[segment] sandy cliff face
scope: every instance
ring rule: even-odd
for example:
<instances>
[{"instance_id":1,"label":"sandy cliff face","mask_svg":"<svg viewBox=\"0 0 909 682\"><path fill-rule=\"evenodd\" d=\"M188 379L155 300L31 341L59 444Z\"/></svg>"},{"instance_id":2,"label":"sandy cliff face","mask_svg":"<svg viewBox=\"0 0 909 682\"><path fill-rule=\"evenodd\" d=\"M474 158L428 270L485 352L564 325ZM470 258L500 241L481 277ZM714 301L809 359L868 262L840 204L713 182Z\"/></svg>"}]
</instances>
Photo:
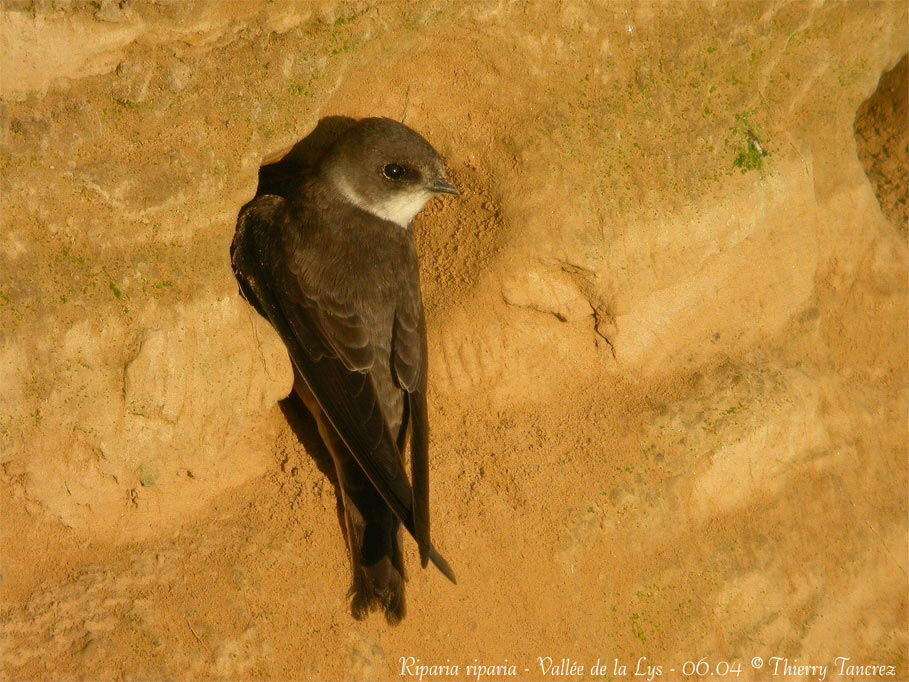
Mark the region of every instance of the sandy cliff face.
<instances>
[{"instance_id":1,"label":"sandy cliff face","mask_svg":"<svg viewBox=\"0 0 909 682\"><path fill-rule=\"evenodd\" d=\"M0 473L3 513L4 666L11 677L140 676L397 677L402 655L433 663L512 663L538 674L537 657L648 659L667 670L691 659L741 660L749 677L753 655L832 664L836 656L906 669L907 376L905 66L868 100L907 48L906 4L735 3L728 6L579 3L7 2L1 14ZM357 624L345 612L347 571L331 486L292 434L276 402L290 391L290 364L275 334L239 297L227 253L238 208L254 194L259 166L285 151L327 115L403 118L442 151L462 198L434 202L416 221L430 340L434 536L460 576L455 588L410 561L409 617L391 633L379 618Z\"/></svg>"}]
</instances>

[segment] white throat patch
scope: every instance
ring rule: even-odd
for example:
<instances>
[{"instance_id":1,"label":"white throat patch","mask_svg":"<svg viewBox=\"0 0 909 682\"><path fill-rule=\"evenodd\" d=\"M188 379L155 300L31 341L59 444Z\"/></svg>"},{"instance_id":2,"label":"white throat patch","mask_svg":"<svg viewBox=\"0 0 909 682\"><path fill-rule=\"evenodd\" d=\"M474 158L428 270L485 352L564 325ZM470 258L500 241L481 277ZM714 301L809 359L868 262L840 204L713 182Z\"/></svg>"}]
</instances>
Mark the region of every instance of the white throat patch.
<instances>
[{"instance_id":1,"label":"white throat patch","mask_svg":"<svg viewBox=\"0 0 909 682\"><path fill-rule=\"evenodd\" d=\"M434 195L429 191L415 188L412 192L400 192L384 201L370 203L357 193L344 177L335 176L334 182L338 190L354 205L378 217L395 223L402 227L407 227L416 215Z\"/></svg>"}]
</instances>

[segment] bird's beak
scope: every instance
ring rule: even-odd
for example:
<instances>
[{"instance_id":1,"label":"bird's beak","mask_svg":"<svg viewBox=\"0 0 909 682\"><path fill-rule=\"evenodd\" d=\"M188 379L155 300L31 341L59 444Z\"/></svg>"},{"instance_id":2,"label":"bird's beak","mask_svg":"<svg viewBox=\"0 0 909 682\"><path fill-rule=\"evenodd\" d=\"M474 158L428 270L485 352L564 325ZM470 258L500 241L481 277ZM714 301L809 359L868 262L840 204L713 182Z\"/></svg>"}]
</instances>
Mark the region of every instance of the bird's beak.
<instances>
[{"instance_id":1,"label":"bird's beak","mask_svg":"<svg viewBox=\"0 0 909 682\"><path fill-rule=\"evenodd\" d=\"M446 193L458 196L460 195L459 190L443 178L439 178L429 186L430 191L437 193Z\"/></svg>"}]
</instances>

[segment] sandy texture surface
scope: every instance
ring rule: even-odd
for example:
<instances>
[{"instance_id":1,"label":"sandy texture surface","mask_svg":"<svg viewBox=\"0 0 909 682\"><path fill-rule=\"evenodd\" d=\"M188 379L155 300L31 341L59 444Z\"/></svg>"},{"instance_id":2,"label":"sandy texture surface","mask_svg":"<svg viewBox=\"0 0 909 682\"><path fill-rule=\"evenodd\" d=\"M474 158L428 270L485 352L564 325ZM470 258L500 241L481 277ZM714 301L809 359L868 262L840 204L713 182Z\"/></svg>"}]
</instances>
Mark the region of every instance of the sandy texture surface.
<instances>
[{"instance_id":1,"label":"sandy texture surface","mask_svg":"<svg viewBox=\"0 0 909 682\"><path fill-rule=\"evenodd\" d=\"M568 679L631 679L642 656L656 679L682 679L686 661L707 661L690 678L711 678L739 664L737 679L818 679L782 664L830 665L827 679L871 679L844 666L892 665L894 679L907 679L907 305L905 56L909 35L906 3L360 2L6 2L0 15L0 191L0 510L2 514L2 668L7 678L223 678L402 679L401 658L459 666L455 677L477 679L467 665L506 665L499 678L544 678L538 657L575 661ZM290 364L276 336L239 297L227 257L237 211L254 193L260 164L275 159L328 115L402 117L440 149L463 196L434 202L416 222L429 330L434 540L459 574L457 587L419 566L409 542L408 618L393 630L378 616L356 623L346 609L348 571L333 489L276 404L290 390Z\"/></svg>"}]
</instances>

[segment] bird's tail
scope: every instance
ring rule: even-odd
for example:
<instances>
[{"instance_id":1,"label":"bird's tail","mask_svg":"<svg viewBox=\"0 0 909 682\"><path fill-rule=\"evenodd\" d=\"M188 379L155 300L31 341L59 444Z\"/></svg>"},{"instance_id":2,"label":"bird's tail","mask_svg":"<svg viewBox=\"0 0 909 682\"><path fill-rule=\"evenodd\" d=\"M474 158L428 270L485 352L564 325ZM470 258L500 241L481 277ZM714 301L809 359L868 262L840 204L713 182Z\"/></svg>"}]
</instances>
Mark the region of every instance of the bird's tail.
<instances>
[{"instance_id":1,"label":"bird's tail","mask_svg":"<svg viewBox=\"0 0 909 682\"><path fill-rule=\"evenodd\" d=\"M353 579L350 591L352 616L361 620L371 611L380 609L384 611L386 619L391 625L396 625L403 619L406 610L404 592L405 575L400 542L399 521L387 508L381 512L375 509L368 515L369 521L365 522L354 505L348 504L344 506L347 519L353 570Z\"/></svg>"}]
</instances>

